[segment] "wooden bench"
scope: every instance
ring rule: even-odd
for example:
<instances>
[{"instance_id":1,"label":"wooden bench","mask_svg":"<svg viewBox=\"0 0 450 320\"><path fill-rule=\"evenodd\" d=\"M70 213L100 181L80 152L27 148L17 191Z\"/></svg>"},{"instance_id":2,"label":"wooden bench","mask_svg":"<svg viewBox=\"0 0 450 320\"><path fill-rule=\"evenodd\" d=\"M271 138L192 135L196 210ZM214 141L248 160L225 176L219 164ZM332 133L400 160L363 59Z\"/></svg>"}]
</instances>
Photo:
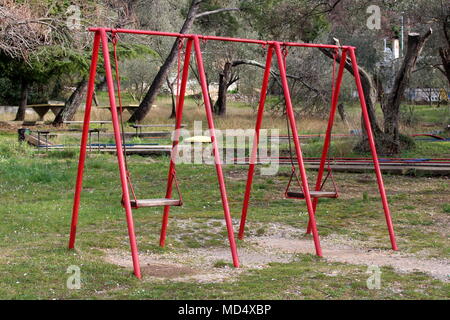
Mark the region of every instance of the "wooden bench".
<instances>
[{"instance_id":1,"label":"wooden bench","mask_svg":"<svg viewBox=\"0 0 450 320\"><path fill-rule=\"evenodd\" d=\"M138 207L146 207L167 206L181 206L182 204L181 200L177 199L167 198L161 198L159 199L150 199L134 200L130 200L130 202L131 206L135 208Z\"/></svg>"},{"instance_id":2,"label":"wooden bench","mask_svg":"<svg viewBox=\"0 0 450 320\"><path fill-rule=\"evenodd\" d=\"M109 120L100 120L92 121L91 119L90 123L103 124L109 124L113 122ZM84 124L84 121L64 121L65 124Z\"/></svg>"},{"instance_id":3,"label":"wooden bench","mask_svg":"<svg viewBox=\"0 0 450 320\"><path fill-rule=\"evenodd\" d=\"M49 131L37 131L33 132L28 129L24 128L25 129L19 129L19 141L25 141L31 145L39 148L44 147L47 149L53 145L54 144L50 142L50 136L57 136Z\"/></svg>"},{"instance_id":4,"label":"wooden bench","mask_svg":"<svg viewBox=\"0 0 450 320\"><path fill-rule=\"evenodd\" d=\"M320 191L310 191L310 196L313 198L335 198L337 197L337 193L336 192ZM304 199L305 197L304 193L302 192L287 192L287 197L292 198Z\"/></svg>"}]
</instances>

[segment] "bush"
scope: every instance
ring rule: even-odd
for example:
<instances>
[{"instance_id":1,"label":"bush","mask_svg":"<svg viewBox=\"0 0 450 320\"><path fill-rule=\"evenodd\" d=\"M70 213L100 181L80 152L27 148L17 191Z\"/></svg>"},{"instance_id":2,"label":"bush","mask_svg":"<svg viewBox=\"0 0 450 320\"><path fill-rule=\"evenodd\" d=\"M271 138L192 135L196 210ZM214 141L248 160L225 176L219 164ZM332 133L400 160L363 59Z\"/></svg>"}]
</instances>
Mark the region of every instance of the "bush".
<instances>
[{"instance_id":1,"label":"bush","mask_svg":"<svg viewBox=\"0 0 450 320\"><path fill-rule=\"evenodd\" d=\"M443 205L443 209L444 213L450 213L450 203L446 203Z\"/></svg>"}]
</instances>

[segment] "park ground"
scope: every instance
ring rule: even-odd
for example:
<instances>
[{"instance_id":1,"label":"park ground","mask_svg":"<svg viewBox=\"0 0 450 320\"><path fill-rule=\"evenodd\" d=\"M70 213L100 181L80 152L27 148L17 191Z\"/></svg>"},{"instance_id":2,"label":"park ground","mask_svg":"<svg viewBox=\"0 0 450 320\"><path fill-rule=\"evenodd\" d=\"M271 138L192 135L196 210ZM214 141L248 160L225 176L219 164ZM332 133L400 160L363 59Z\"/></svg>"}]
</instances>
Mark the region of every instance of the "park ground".
<instances>
[{"instance_id":1,"label":"park ground","mask_svg":"<svg viewBox=\"0 0 450 320\"><path fill-rule=\"evenodd\" d=\"M321 200L317 212L317 221L324 251L324 258L315 257L312 238L305 234L307 211L304 202L283 199L284 188L289 178L290 167L284 166L275 176L261 176L258 171L255 178L245 239L237 241L242 268L232 268L214 166L181 164L177 171L185 206L172 208L166 248L159 248L158 243L162 208L143 208L133 211L143 274L143 280L133 277L124 212L120 204L121 194L115 155L90 153L88 157L81 203L76 250L69 251L67 247L78 155L76 150L42 152L17 142L16 126L3 122L0 137L0 298L5 299L450 299L450 245L450 182L448 177L384 175L400 251L390 251L390 243L375 179L372 174L334 173L341 195L338 199ZM169 157L150 157L130 156L129 163L138 193L142 198L163 197ZM246 165L226 165L224 169L235 231L238 227L246 180ZM447 107L417 106L415 113L417 124L413 127L404 127L405 132L424 132L439 128ZM218 128L252 128L254 119L253 111L236 102L232 104L227 118L216 121ZM405 157L450 158L450 142L418 141L416 149L399 156ZM323 132L325 120L299 120L300 134ZM81 289L67 289L67 280L72 274L66 272L70 266L80 267ZM380 266L380 288L369 289L367 284L373 265ZM166 108L157 107L147 122L152 123L168 122ZM192 101L188 101L187 123L201 118L202 111ZM349 142L334 143L333 154L353 156ZM305 154L315 157L319 151L320 139L305 145ZM285 119L268 115L265 127L283 127ZM359 115L350 115L350 123L358 128ZM335 132L347 132L348 128L338 121ZM93 119L105 119L105 115L98 111ZM307 171L312 180L316 171ZM430 128L428 123L436 123L436 128Z\"/></svg>"}]
</instances>

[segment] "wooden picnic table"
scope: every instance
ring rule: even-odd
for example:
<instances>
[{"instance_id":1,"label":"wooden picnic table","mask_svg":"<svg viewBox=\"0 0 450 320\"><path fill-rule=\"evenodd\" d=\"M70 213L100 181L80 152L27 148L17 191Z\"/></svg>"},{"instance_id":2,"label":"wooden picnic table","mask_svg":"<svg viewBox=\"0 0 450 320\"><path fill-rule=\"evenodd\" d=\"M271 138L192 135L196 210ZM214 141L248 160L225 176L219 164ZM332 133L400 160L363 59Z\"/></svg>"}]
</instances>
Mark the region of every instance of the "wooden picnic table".
<instances>
[{"instance_id":1,"label":"wooden picnic table","mask_svg":"<svg viewBox=\"0 0 450 320\"><path fill-rule=\"evenodd\" d=\"M31 105L27 105L26 108L28 108L32 109L37 113L39 117L39 121L43 121L44 120L44 116L47 114L50 109L56 117L60 111L65 107L65 104L33 104Z\"/></svg>"},{"instance_id":2,"label":"wooden picnic table","mask_svg":"<svg viewBox=\"0 0 450 320\"><path fill-rule=\"evenodd\" d=\"M123 105L122 108L123 109L129 111L132 115L134 112L139 106L138 104L137 104L131 104L127 105ZM99 107L97 108L104 109L110 109L110 106L105 106L101 107ZM119 110L118 111L120 110L120 106L118 105L115 107Z\"/></svg>"},{"instance_id":3,"label":"wooden picnic table","mask_svg":"<svg viewBox=\"0 0 450 320\"><path fill-rule=\"evenodd\" d=\"M137 136L140 132L142 135L142 128L149 128L154 127L159 128L164 127L175 128L175 124L149 124L145 125L135 124L130 124L130 126L136 129L136 134ZM183 128L187 126L186 124L181 124L181 128Z\"/></svg>"},{"instance_id":4,"label":"wooden picnic table","mask_svg":"<svg viewBox=\"0 0 450 320\"><path fill-rule=\"evenodd\" d=\"M90 124L100 124L101 128L104 124L110 124L113 122L109 120L98 120L96 121L90 121ZM69 124L67 125L76 124L84 124L84 121L64 121L64 124Z\"/></svg>"}]
</instances>

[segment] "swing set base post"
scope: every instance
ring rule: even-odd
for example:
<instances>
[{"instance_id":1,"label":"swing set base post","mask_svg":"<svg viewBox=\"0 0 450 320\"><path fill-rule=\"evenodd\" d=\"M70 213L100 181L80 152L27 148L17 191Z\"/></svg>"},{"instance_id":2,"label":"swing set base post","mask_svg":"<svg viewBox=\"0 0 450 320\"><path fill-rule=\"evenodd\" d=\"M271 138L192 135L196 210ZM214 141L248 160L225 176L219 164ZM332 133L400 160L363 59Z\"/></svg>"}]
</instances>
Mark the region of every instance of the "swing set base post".
<instances>
[{"instance_id":1,"label":"swing set base post","mask_svg":"<svg viewBox=\"0 0 450 320\"><path fill-rule=\"evenodd\" d=\"M166 198L170 198L172 196L173 184L174 179L176 179L175 174L175 165L180 135L180 129L181 129L186 89L189 72L189 68L193 39L188 39L186 46L183 67L180 90L178 97L176 112L175 134L173 139L170 163L166 193ZM164 248L167 233L167 229L170 210L170 206L164 206L159 245ZM180 41L179 53L181 49L181 43ZM180 56L177 62L180 63ZM177 85L178 83L178 76L177 78ZM179 195L181 199L181 194L179 194ZM178 71L179 73L179 66Z\"/></svg>"},{"instance_id":2,"label":"swing set base post","mask_svg":"<svg viewBox=\"0 0 450 320\"><path fill-rule=\"evenodd\" d=\"M253 144L251 157L248 171L246 187L240 223L238 238L241 240L244 238L246 218L248 209L251 190L257 157L258 143L259 145L260 130L262 123L264 113L264 109L270 74L273 55L273 46L269 46L267 51L265 68L260 96L257 118L255 129Z\"/></svg>"},{"instance_id":3,"label":"swing set base post","mask_svg":"<svg viewBox=\"0 0 450 320\"><path fill-rule=\"evenodd\" d=\"M101 28L89 28L90 31L95 33L92 55L84 120L72 216L69 244L69 248L74 248L80 201L90 119L99 49L101 43L107 83L120 178L129 236L134 273L136 277L141 278L140 266L130 199L126 166L120 133L120 129L115 98L115 91L109 54L107 33L115 34L121 33L151 35L173 37L188 40L183 71L182 84L177 109L176 129L180 129L191 49L193 45L196 60L215 160L216 169L230 248L234 266L239 268L239 262L227 194L215 132L213 117L208 93L208 89L200 44L200 40L209 40L245 43L269 46L255 130L255 137L252 153L252 161L256 162L259 134L262 121L273 49L277 58L286 106L289 126L292 131L304 196L308 210L309 218L309 231L312 232L317 256L322 256L322 252L315 217L317 205L317 200L314 195L318 192L318 179L315 190L310 191L305 168L287 79L286 66L281 48L294 47L324 48L338 50L343 50L343 58L349 51L359 97L365 126L368 138L387 225L393 250L398 250L397 246L389 207L382 177L366 104L357 65L354 47L329 45L257 40L198 35L136 30ZM323 177L326 156L328 151L336 106L345 63L341 63L336 87L333 91L331 113L327 129L326 142L323 150L319 176ZM248 176L239 232L239 238L243 238L255 166L255 162L249 166ZM165 199L169 199L172 194L175 168L175 159L171 158ZM169 211L169 205L165 204L160 240L160 245L164 247ZM179 137L173 140L172 151L175 155Z\"/></svg>"}]
</instances>

